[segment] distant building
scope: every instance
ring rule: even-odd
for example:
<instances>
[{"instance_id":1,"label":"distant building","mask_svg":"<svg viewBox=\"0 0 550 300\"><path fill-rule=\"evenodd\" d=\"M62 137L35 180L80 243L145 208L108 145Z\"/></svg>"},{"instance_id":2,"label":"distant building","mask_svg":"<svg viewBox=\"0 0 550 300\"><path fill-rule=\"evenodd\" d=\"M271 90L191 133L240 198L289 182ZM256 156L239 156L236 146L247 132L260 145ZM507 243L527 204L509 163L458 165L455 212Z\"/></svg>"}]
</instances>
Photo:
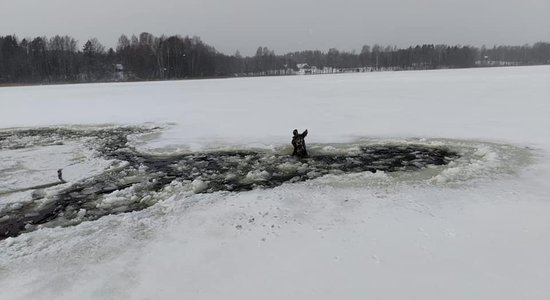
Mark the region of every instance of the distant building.
<instances>
[{"instance_id":1,"label":"distant building","mask_svg":"<svg viewBox=\"0 0 550 300\"><path fill-rule=\"evenodd\" d=\"M317 73L317 67L308 65L307 63L303 63L301 64L297 64L298 72L296 72L300 75L308 75Z\"/></svg>"},{"instance_id":2,"label":"distant building","mask_svg":"<svg viewBox=\"0 0 550 300\"><path fill-rule=\"evenodd\" d=\"M114 79L117 81L121 81L126 79L125 73L124 70L124 66L121 64L115 64L113 65L114 73Z\"/></svg>"}]
</instances>

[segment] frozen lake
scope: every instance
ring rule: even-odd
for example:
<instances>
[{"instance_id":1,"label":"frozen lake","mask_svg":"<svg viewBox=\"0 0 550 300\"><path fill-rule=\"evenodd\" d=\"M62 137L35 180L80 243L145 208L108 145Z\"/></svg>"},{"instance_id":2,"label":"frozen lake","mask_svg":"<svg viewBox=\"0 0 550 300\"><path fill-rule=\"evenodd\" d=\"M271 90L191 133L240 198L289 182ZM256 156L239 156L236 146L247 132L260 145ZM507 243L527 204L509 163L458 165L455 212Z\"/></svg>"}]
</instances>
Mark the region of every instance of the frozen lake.
<instances>
[{"instance_id":1,"label":"frozen lake","mask_svg":"<svg viewBox=\"0 0 550 300\"><path fill-rule=\"evenodd\" d=\"M147 299L170 298L201 299L366 299L548 299L550 270L550 136L550 66L499 68L159 82L18 87L0 88L0 229L9 231L0 242L0 299L24 299L42 297L57 299ZM311 158L304 160L290 158L292 129L309 129L307 140ZM56 170L63 169L63 183L58 180Z\"/></svg>"}]
</instances>

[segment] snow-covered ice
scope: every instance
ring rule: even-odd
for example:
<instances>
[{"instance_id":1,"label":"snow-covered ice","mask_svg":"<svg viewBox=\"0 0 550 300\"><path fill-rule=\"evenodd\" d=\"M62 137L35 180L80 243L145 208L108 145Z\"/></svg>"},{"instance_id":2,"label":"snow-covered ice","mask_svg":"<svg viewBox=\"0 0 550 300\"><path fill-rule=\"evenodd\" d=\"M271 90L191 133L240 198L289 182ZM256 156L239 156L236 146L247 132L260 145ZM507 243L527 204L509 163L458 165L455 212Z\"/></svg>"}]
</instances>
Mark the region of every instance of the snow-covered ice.
<instances>
[{"instance_id":1,"label":"snow-covered ice","mask_svg":"<svg viewBox=\"0 0 550 300\"><path fill-rule=\"evenodd\" d=\"M41 228L0 242L0 299L220 299L405 299L548 299L550 295L550 184L550 66L528 67L348 74L335 75L134 83L14 87L0 89L0 127L5 132L20 128L49 127L89 130L130 125L158 129L130 136L129 144L142 152L159 155L179 155L194 151L237 150L292 152L288 145L294 128L310 130L306 141L312 153L358 154L362 145L383 144L446 147L461 154L447 165L410 172L387 172L333 173L302 182L286 183L272 188L238 192L199 193L210 187L207 179L168 184L160 191L146 195L149 205L144 209L87 221L87 209L74 212L80 221L71 226ZM54 138L0 139L0 211L7 211L30 201L45 201L59 190L102 173L123 169L116 161L94 154L93 141L87 140ZM110 193L96 204L98 209L125 207L139 191L132 187ZM66 183L40 191L1 193L56 182L56 169L63 167ZM250 182L271 180L266 170L251 170L246 177ZM284 161L277 166L281 170L295 170L304 166ZM125 176L139 181L146 167Z\"/></svg>"}]
</instances>

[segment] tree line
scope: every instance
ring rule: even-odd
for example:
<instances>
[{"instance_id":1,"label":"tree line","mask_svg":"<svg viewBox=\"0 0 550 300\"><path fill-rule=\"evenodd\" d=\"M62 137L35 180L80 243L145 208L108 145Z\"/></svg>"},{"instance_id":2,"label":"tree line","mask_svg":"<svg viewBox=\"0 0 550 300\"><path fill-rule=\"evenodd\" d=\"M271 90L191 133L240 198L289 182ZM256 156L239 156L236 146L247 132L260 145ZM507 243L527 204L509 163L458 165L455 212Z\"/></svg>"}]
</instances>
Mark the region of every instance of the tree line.
<instances>
[{"instance_id":1,"label":"tree line","mask_svg":"<svg viewBox=\"0 0 550 300\"><path fill-rule=\"evenodd\" d=\"M359 53L343 51L333 48L326 51L313 50L299 51L278 55L266 47L259 47L254 55L243 57L238 51L232 55L223 54L202 41L199 37L179 36L156 36L145 32L138 35L127 36L123 35L119 38L116 49L111 48L107 49L95 38L88 40L80 47L75 39L69 36L40 37L19 39L14 35L0 36L0 83L46 83L149 80L243 76L275 75L294 74L298 69L298 64L307 64L319 69L338 70L400 70L477 67L481 66L550 64L550 43L539 42L532 45L483 47L438 45L428 44L405 48L376 45L363 47Z\"/></svg>"}]
</instances>

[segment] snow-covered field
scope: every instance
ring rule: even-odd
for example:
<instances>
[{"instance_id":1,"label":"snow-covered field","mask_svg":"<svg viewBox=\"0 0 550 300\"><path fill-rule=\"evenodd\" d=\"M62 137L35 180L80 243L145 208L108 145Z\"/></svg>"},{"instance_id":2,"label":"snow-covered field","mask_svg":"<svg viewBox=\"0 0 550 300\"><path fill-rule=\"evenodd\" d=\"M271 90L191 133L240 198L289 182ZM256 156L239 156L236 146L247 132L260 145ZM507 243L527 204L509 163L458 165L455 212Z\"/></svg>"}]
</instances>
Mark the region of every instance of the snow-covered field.
<instances>
[{"instance_id":1,"label":"snow-covered field","mask_svg":"<svg viewBox=\"0 0 550 300\"><path fill-rule=\"evenodd\" d=\"M290 141L293 128L310 129L306 141L312 154L332 152L351 154L362 145L381 144L444 147L457 152L461 156L447 165L406 172L385 172L333 173L301 182L285 183L276 187L237 192L196 193L208 189L208 182L173 183L146 195L134 187L106 194L94 203L95 209L116 211L141 196L148 201L146 209L88 219L91 210L75 210L72 223L53 223L48 226L29 227L29 232L0 241L0 299L459 299L550 299L550 66L401 72L163 82L16 87L0 88L0 224L7 213L30 205L43 207L53 195L75 184L125 167L113 157L97 156L97 145L104 139L90 134L132 125L151 131L129 136L128 145L143 153L170 157L191 152L221 150L250 150L281 155L291 154ZM47 134L14 138L12 133L37 127L88 133L70 138ZM37 190L27 188L56 182L58 169L63 167L65 183ZM140 181L140 170L124 176ZM253 180L269 180L258 170Z\"/></svg>"}]
</instances>

